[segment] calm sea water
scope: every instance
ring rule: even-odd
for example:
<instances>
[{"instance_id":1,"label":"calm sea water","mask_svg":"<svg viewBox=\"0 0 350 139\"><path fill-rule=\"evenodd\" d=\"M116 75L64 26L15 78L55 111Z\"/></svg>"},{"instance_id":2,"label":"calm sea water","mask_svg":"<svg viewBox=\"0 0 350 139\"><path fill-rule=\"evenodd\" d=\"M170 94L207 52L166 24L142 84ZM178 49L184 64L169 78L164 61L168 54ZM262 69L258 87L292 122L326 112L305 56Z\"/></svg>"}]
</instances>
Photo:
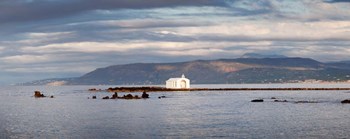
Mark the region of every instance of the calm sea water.
<instances>
[{"instance_id":1,"label":"calm sea water","mask_svg":"<svg viewBox=\"0 0 350 139\"><path fill-rule=\"evenodd\" d=\"M49 86L10 86L1 88L0 97L0 138L75 138L79 139L96 138L255 138L259 139L264 138L305 138L310 139L315 138L350 138L350 105L340 104L341 100L350 98L350 91L244 91L180 92L166 92L150 93L150 99L142 100L101 100L103 96L112 95L106 92L92 93L86 90L90 88L98 88L105 89L112 86L61 86L57 87ZM249 84L247 85L198 85L193 87L350 87L350 84L267 84L259 85ZM37 99L32 97L34 90L39 90L46 95L54 95L56 98L41 98ZM262 103L251 103L251 99L261 98L266 101ZM273 102L272 97L290 102L284 103ZM297 101L314 101L319 103L293 103ZM87 99L96 94L98 99ZM158 96L164 96L168 98L158 99Z\"/></svg>"}]
</instances>

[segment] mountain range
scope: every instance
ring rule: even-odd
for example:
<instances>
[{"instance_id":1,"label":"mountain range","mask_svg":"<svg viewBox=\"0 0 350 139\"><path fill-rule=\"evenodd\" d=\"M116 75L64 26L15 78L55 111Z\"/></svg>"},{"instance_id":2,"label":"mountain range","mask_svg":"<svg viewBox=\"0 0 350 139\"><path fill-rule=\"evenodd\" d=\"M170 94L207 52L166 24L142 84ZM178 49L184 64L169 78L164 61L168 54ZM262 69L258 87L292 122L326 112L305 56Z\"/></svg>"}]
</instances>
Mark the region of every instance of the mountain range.
<instances>
[{"instance_id":1,"label":"mountain range","mask_svg":"<svg viewBox=\"0 0 350 139\"><path fill-rule=\"evenodd\" d=\"M80 77L73 78L51 79L41 80L22 84L25 85L42 85L56 83L60 85L64 84L67 85L128 85L163 84L168 78L179 77L184 74L190 79L192 84L218 84L241 83L280 83L301 82L307 80L334 82L345 81L350 80L350 62L346 61L327 63L320 62L309 58L288 57L277 55L264 57L261 55L250 54L243 57L234 59L201 60L173 63L138 63L122 65L115 65L94 70Z\"/></svg>"}]
</instances>

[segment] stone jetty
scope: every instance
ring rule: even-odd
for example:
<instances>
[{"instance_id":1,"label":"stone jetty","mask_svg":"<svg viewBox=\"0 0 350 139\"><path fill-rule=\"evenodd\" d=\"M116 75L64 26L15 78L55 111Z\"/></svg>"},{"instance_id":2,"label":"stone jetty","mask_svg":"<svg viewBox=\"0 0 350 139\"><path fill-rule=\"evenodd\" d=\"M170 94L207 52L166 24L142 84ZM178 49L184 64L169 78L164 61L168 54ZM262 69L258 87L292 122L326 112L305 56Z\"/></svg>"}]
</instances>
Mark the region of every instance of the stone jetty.
<instances>
[{"instance_id":1,"label":"stone jetty","mask_svg":"<svg viewBox=\"0 0 350 139\"><path fill-rule=\"evenodd\" d=\"M89 89L89 91L99 91L118 92L162 92L181 91L275 91L280 91L287 90L285 91L291 90L289 91L298 90L342 90L350 90L350 88L192 88L180 89L176 89L161 87L117 87L113 88L109 88L105 90L99 89Z\"/></svg>"}]
</instances>

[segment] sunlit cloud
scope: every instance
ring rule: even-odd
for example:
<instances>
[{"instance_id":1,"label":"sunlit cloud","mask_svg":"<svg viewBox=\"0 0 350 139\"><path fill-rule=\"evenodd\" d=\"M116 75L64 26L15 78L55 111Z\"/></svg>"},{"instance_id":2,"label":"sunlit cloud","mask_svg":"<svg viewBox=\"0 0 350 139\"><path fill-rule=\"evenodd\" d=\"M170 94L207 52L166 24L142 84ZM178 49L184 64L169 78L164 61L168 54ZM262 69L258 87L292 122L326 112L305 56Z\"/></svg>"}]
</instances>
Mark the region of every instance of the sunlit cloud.
<instances>
[{"instance_id":1,"label":"sunlit cloud","mask_svg":"<svg viewBox=\"0 0 350 139\"><path fill-rule=\"evenodd\" d=\"M21 52L34 53L44 53L48 54L53 53L70 53L68 52L75 53L93 53L114 52L118 52L122 53L126 52L131 53L139 51L142 51L142 53L152 52L154 50L175 51L179 50L198 49L211 49L214 44L216 49L223 49L235 47L239 48L241 47L262 49L257 47L261 47L271 45L272 43L267 41L253 42L237 42L225 41L221 42L209 41L203 41L181 42L164 42L142 41L133 41L131 42L108 42L110 43L102 42L83 42L69 43L53 44L41 46L29 47L25 47L21 48ZM195 55L202 55L199 53ZM215 48L211 50L216 50ZM150 51L143 51L148 50Z\"/></svg>"},{"instance_id":2,"label":"sunlit cloud","mask_svg":"<svg viewBox=\"0 0 350 139\"><path fill-rule=\"evenodd\" d=\"M0 60L6 63L16 63L20 64L27 63L36 63L45 62L49 60L49 57L48 56L44 56L28 55L17 55L15 56L4 57L0 59Z\"/></svg>"},{"instance_id":3,"label":"sunlit cloud","mask_svg":"<svg viewBox=\"0 0 350 139\"><path fill-rule=\"evenodd\" d=\"M9 72L13 72L30 73L40 73L44 72L48 73L48 72L52 73L57 72L74 72L86 69L86 67L80 68L78 66L78 69L65 68L59 67L21 67L17 68L5 69L5 71Z\"/></svg>"}]
</instances>

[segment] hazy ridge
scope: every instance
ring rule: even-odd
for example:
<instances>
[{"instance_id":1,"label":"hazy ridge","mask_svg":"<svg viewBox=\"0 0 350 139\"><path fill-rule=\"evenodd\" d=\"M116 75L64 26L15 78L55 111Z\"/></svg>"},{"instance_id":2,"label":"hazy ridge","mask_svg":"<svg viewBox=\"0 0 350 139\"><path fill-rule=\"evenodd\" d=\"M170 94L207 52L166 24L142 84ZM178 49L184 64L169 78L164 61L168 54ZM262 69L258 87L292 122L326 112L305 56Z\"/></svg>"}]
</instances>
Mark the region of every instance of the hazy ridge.
<instances>
[{"instance_id":1,"label":"hazy ridge","mask_svg":"<svg viewBox=\"0 0 350 139\"><path fill-rule=\"evenodd\" d=\"M140 85L147 84L163 84L169 77L178 77L184 74L195 84L215 84L238 83L275 83L298 82L309 80L317 80L333 82L334 81L346 81L350 80L350 62L342 62L324 63L308 58L289 57L263 58L259 55L259 58L245 58L229 59L207 60L200 60L175 63L138 63L122 65L115 65L97 69L77 78L57 79L49 79L25 83L22 85L42 85L55 82L59 82L60 86L63 81L65 85L97 85L101 84L110 85L131 85L136 84Z\"/></svg>"}]
</instances>

